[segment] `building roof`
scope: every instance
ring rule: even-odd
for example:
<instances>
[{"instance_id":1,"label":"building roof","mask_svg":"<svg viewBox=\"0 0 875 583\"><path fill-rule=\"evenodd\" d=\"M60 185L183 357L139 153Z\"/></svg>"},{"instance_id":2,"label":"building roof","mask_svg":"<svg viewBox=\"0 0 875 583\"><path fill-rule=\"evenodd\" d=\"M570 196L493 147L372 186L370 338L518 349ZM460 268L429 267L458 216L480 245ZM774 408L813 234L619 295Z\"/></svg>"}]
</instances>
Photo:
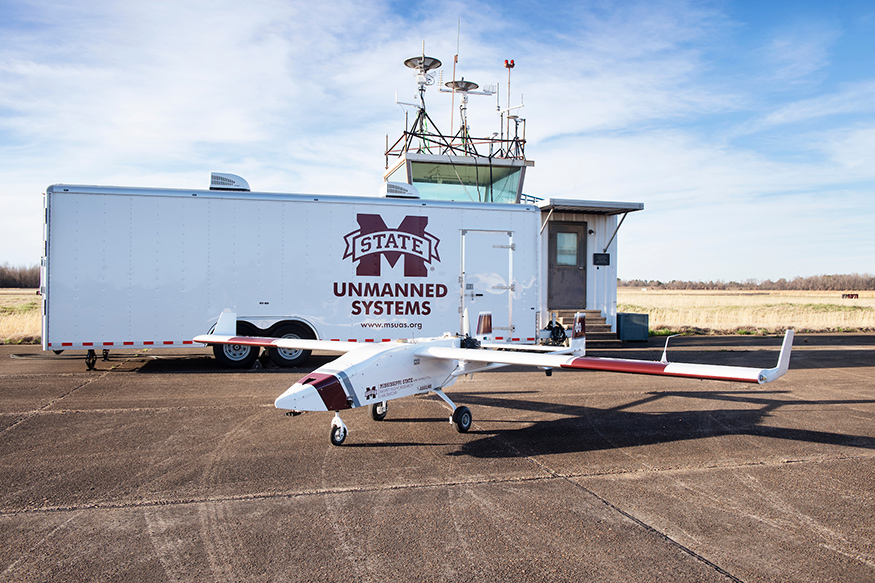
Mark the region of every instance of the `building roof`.
<instances>
[{"instance_id":1,"label":"building roof","mask_svg":"<svg viewBox=\"0 0 875 583\"><path fill-rule=\"evenodd\" d=\"M643 210L645 204L632 202L601 201L547 198L533 203L543 211L572 212L602 215L616 215Z\"/></svg>"}]
</instances>

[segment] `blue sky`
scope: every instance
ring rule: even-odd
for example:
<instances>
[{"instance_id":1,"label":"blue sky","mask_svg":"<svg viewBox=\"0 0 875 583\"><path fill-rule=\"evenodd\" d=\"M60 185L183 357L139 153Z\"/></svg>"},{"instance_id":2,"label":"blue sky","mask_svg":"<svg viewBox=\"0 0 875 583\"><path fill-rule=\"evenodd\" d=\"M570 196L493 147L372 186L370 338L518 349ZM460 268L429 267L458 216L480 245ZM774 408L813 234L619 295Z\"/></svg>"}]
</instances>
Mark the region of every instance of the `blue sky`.
<instances>
[{"instance_id":1,"label":"blue sky","mask_svg":"<svg viewBox=\"0 0 875 583\"><path fill-rule=\"evenodd\" d=\"M525 103L527 154L536 164L528 173L526 192L535 196L643 202L646 210L628 216L619 234L620 278L742 280L875 271L875 1L557 2L394 2L359 0L324 3L273 0L233 1L82 2L0 0L0 263L38 264L42 241L42 192L54 183L207 188L210 170L244 175L254 190L371 195L381 183L386 135L393 141L403 129L404 113L393 99L412 100L416 83L402 61L422 51L441 60L449 77L461 18L459 74L484 85L498 83L503 102L506 94L504 59L514 59L511 101ZM472 96L468 111L473 134L486 136L498 130L494 98ZM450 98L431 89L427 97L430 115L441 125L450 125Z\"/></svg>"}]
</instances>

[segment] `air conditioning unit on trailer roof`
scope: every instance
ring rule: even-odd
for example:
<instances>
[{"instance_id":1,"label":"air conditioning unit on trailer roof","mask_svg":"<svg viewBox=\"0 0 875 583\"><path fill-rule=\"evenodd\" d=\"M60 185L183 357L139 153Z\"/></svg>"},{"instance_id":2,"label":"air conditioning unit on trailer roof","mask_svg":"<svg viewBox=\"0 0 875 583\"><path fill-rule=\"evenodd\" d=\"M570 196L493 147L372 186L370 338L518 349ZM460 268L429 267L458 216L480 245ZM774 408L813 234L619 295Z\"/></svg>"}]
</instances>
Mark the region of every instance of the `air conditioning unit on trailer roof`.
<instances>
[{"instance_id":1,"label":"air conditioning unit on trailer roof","mask_svg":"<svg viewBox=\"0 0 875 583\"><path fill-rule=\"evenodd\" d=\"M250 187L247 181L241 177L233 174L213 172L211 176L210 190L240 191L250 192Z\"/></svg>"}]
</instances>

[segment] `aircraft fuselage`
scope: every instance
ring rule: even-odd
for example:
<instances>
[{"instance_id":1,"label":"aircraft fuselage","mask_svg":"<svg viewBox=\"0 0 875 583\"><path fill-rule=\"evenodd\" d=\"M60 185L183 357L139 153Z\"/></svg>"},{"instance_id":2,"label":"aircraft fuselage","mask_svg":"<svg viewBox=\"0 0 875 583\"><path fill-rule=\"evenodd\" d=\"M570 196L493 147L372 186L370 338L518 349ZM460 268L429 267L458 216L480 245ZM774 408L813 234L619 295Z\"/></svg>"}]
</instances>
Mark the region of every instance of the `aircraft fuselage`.
<instances>
[{"instance_id":1,"label":"aircraft fuselage","mask_svg":"<svg viewBox=\"0 0 875 583\"><path fill-rule=\"evenodd\" d=\"M302 378L275 400L275 407L282 409L300 411L336 411L384 402L393 399L441 389L454 384L455 378L452 374L456 367L456 361L417 357L414 352L422 345L415 343L381 343L363 347L347 353ZM430 342L433 346L459 347L459 340L454 337Z\"/></svg>"}]
</instances>

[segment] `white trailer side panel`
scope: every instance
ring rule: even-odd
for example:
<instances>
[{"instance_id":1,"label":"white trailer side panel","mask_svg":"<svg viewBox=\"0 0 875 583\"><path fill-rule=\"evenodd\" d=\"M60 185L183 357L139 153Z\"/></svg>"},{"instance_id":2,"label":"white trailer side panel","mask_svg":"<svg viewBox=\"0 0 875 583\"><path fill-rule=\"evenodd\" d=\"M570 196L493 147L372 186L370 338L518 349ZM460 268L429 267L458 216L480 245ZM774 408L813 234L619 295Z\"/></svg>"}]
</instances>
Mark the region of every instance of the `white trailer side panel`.
<instances>
[{"instance_id":1,"label":"white trailer side panel","mask_svg":"<svg viewBox=\"0 0 875 583\"><path fill-rule=\"evenodd\" d=\"M495 325L514 329L513 337L529 343L535 339L540 298L536 284L539 260L538 209L521 205L467 204L368 198L55 185L47 189L46 256L44 260L44 349L104 348L180 346L191 343L191 337L208 331L222 309L230 308L265 333L281 322L296 321L311 327L316 337L336 340L381 341L458 332L463 307L475 312L488 302L471 303L466 299L462 274L462 232L467 229L503 232L514 248L487 248L482 255L502 254L493 272L482 277L506 281L488 290L493 303L504 309L492 317Z\"/></svg>"}]
</instances>

